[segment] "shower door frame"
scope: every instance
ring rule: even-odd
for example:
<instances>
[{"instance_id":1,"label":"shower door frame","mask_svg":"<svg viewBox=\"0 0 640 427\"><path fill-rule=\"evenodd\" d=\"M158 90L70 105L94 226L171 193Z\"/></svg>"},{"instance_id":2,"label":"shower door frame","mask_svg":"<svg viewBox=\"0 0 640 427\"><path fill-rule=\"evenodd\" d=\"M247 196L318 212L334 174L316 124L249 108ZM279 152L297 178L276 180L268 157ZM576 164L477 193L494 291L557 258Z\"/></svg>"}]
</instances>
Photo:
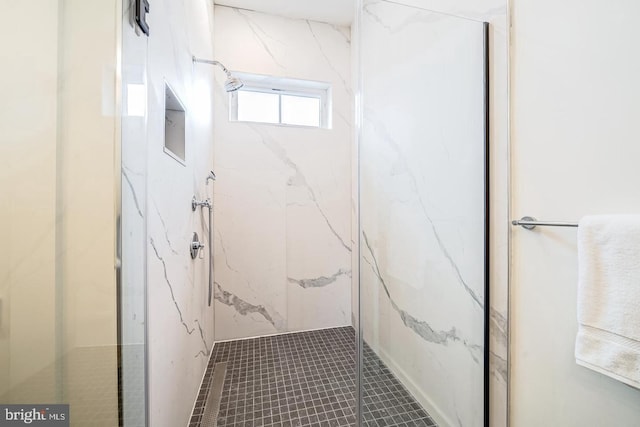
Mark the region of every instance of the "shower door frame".
<instances>
[{"instance_id":1,"label":"shower door frame","mask_svg":"<svg viewBox=\"0 0 640 427\"><path fill-rule=\"evenodd\" d=\"M483 58L484 62L483 66L484 80L484 177L485 181L484 186L485 199L484 218L484 242L485 246L484 255L484 291L485 295L484 314L484 392L484 427L490 427L490 381L490 315L491 311L490 272L490 216L491 212L490 201L490 177L490 106L490 55L489 34L490 24L487 22L483 22Z\"/></svg>"}]
</instances>

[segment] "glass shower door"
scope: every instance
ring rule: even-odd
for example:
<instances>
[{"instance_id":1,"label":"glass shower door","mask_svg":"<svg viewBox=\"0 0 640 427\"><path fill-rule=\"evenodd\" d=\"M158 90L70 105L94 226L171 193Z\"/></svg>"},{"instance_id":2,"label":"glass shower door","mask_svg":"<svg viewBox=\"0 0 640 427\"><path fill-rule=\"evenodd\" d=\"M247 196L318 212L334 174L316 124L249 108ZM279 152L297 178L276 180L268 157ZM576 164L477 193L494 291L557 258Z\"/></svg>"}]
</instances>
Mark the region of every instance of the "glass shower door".
<instances>
[{"instance_id":1,"label":"glass shower door","mask_svg":"<svg viewBox=\"0 0 640 427\"><path fill-rule=\"evenodd\" d=\"M62 416L52 405L69 405L64 419L72 426L119 426L121 421L120 358L118 335L118 250L120 161L118 54L120 47L121 0L110 0L98 2L41 0L30 2L3 2L0 17L2 61L0 135L0 425L9 419L8 411L37 411L40 416Z\"/></svg>"},{"instance_id":2,"label":"glass shower door","mask_svg":"<svg viewBox=\"0 0 640 427\"><path fill-rule=\"evenodd\" d=\"M410 421L422 425L479 427L485 419L485 306L487 300L487 149L486 24L386 1L364 1L359 19L362 113L359 140L360 174L360 312L362 419L365 424L381 420L385 426Z\"/></svg>"},{"instance_id":3,"label":"glass shower door","mask_svg":"<svg viewBox=\"0 0 640 427\"><path fill-rule=\"evenodd\" d=\"M0 23L3 33L0 43L3 59L1 86L3 97L0 119L0 241L2 246L0 260L0 404L13 402L13 397L26 387L25 382L37 373L41 382L32 401L55 399L59 394L55 370L50 368L59 350L56 334L56 245L55 233L56 223L56 98L58 8L56 3L42 9L42 14L33 19L43 38L27 37L30 30L15 18L30 10L26 4L4 2Z\"/></svg>"}]
</instances>

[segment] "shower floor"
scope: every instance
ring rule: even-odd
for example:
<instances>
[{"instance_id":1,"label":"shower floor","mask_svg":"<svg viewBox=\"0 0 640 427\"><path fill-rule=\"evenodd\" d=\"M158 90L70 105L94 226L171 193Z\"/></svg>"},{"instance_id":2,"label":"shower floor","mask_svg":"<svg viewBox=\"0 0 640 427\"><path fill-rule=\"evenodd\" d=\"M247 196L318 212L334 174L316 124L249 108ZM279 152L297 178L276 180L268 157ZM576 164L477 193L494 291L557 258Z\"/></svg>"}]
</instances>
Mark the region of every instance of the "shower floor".
<instances>
[{"instance_id":1,"label":"shower floor","mask_svg":"<svg viewBox=\"0 0 640 427\"><path fill-rule=\"evenodd\" d=\"M191 427L262 426L356 426L355 403L355 335L353 327L342 327L305 332L216 343L190 423ZM437 425L369 347L364 346L363 426L417 426L432 427ZM203 417L212 376L216 363L227 363L217 420L208 420Z\"/></svg>"}]
</instances>

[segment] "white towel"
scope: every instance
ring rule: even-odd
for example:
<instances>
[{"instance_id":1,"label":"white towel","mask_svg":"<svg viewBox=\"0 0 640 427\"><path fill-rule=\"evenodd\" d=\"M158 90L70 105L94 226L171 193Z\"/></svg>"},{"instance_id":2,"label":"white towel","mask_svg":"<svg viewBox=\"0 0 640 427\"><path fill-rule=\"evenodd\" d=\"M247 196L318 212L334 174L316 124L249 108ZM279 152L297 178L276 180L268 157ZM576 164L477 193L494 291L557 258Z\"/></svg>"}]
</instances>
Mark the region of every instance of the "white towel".
<instances>
[{"instance_id":1,"label":"white towel","mask_svg":"<svg viewBox=\"0 0 640 427\"><path fill-rule=\"evenodd\" d=\"M578 316L579 328L576 340L575 358L578 364L609 376L634 387L640 388L640 215L610 215L608 216L588 216L580 220L578 234L579 280L578 293Z\"/></svg>"}]
</instances>

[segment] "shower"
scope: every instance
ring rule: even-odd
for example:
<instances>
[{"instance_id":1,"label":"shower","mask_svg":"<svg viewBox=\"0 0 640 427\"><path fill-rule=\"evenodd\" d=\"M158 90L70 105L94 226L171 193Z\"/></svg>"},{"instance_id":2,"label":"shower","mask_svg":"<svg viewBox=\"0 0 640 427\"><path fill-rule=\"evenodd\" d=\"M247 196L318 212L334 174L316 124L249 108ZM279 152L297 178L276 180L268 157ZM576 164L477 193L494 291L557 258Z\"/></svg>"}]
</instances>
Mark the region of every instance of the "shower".
<instances>
[{"instance_id":1,"label":"shower","mask_svg":"<svg viewBox=\"0 0 640 427\"><path fill-rule=\"evenodd\" d=\"M227 76L227 80L225 82L224 87L227 92L233 92L238 90L244 86L244 83L240 79L236 77L221 63L219 61L202 59L192 56L193 63L201 63L220 66Z\"/></svg>"},{"instance_id":2,"label":"shower","mask_svg":"<svg viewBox=\"0 0 640 427\"><path fill-rule=\"evenodd\" d=\"M212 213L213 205L210 197L203 201L199 201L194 195L191 204L192 211L196 211L197 207L206 208L208 209L208 236L209 264L208 296L208 306L211 306L212 302L213 286L213 255L212 257L213 221ZM210 181L214 182L216 179L216 175L212 169L206 177L206 185L208 186ZM197 250L201 249L203 245L199 245ZM192 258L194 258L192 253Z\"/></svg>"}]
</instances>

